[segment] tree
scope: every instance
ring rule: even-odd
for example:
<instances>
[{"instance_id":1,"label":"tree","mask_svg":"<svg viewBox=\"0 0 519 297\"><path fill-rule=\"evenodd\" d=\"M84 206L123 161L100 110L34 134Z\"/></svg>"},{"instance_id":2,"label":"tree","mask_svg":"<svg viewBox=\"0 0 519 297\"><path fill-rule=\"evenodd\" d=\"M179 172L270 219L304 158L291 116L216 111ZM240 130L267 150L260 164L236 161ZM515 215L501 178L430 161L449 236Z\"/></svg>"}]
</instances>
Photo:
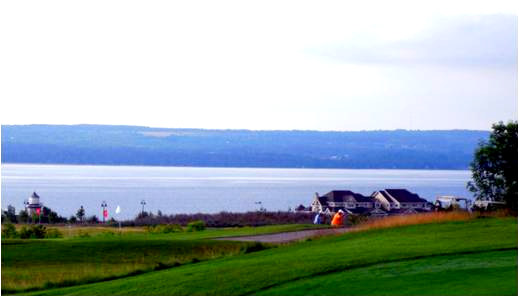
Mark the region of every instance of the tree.
<instances>
[{"instance_id":1,"label":"tree","mask_svg":"<svg viewBox=\"0 0 519 297\"><path fill-rule=\"evenodd\" d=\"M6 219L11 223L18 223L15 209L15 207L11 205L8 205L7 210L5 216L6 214Z\"/></svg>"},{"instance_id":2,"label":"tree","mask_svg":"<svg viewBox=\"0 0 519 297\"><path fill-rule=\"evenodd\" d=\"M85 211L82 205L78 210L76 214L76 215L80 222L83 222L83 220L85 216Z\"/></svg>"},{"instance_id":3,"label":"tree","mask_svg":"<svg viewBox=\"0 0 519 297\"><path fill-rule=\"evenodd\" d=\"M500 122L492 126L493 130L488 141L481 142L475 153L474 159L470 166L472 173L472 181L467 184L467 188L474 193L475 199L484 200L506 202L506 207L512 211L517 212L518 192L517 178L518 166L518 123L518 121L506 123Z\"/></svg>"},{"instance_id":4,"label":"tree","mask_svg":"<svg viewBox=\"0 0 519 297\"><path fill-rule=\"evenodd\" d=\"M69 221L69 223L74 224L77 222L77 218L74 216L70 216Z\"/></svg>"},{"instance_id":5,"label":"tree","mask_svg":"<svg viewBox=\"0 0 519 297\"><path fill-rule=\"evenodd\" d=\"M29 216L27 211L25 210L20 210L18 217L19 217L19 221L25 223L29 222L28 221Z\"/></svg>"},{"instance_id":6,"label":"tree","mask_svg":"<svg viewBox=\"0 0 519 297\"><path fill-rule=\"evenodd\" d=\"M56 223L61 221L61 219L56 212L52 211L50 211L48 215L48 222L52 224L52 223Z\"/></svg>"},{"instance_id":7,"label":"tree","mask_svg":"<svg viewBox=\"0 0 519 297\"><path fill-rule=\"evenodd\" d=\"M87 220L87 222L91 224L95 224L99 223L99 220L96 215L94 215L90 217Z\"/></svg>"}]
</instances>

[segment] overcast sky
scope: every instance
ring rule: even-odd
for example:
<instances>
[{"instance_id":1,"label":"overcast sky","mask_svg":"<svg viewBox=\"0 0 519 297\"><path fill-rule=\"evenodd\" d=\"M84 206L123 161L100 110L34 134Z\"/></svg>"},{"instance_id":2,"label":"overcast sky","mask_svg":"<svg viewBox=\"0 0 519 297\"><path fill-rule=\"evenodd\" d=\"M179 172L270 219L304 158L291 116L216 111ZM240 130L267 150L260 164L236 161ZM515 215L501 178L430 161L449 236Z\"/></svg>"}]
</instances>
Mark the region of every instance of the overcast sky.
<instances>
[{"instance_id":1,"label":"overcast sky","mask_svg":"<svg viewBox=\"0 0 519 297\"><path fill-rule=\"evenodd\" d=\"M489 129L493 122L517 119L518 102L517 47L518 26L516 1L229 1L120 1L98 0L66 1L3 1L0 5L0 120L2 124L115 124L189 128L348 130L403 129Z\"/></svg>"}]
</instances>

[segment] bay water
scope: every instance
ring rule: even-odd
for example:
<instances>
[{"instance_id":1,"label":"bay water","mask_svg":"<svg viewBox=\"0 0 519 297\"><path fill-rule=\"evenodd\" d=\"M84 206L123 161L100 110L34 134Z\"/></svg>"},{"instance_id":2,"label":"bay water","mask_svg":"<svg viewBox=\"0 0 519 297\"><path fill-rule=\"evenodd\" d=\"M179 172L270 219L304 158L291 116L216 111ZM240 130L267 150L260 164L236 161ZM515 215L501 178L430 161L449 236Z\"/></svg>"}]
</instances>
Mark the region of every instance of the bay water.
<instances>
[{"instance_id":1,"label":"bay water","mask_svg":"<svg viewBox=\"0 0 519 297\"><path fill-rule=\"evenodd\" d=\"M142 209L141 201L145 201L144 210L156 213L159 209L164 214L189 213L214 213L222 211L237 212L256 210L263 207L270 211L295 209L299 204L309 206L316 192L322 195L332 190L350 190L368 195L377 190L388 188L405 188L432 202L439 195L453 195L472 198L471 194L466 190L466 184L470 179L470 171L456 170L404 170L314 169L242 168L159 167L137 166L37 165L33 164L1 164L1 208L6 209L8 205L13 205L18 213L32 192L37 192L42 203L67 218L75 213L81 205L85 208L87 216L96 215L100 218L102 214L101 204L104 200L108 205L109 216L121 219L134 218ZM117 206L122 210L119 214L114 214Z\"/></svg>"}]
</instances>

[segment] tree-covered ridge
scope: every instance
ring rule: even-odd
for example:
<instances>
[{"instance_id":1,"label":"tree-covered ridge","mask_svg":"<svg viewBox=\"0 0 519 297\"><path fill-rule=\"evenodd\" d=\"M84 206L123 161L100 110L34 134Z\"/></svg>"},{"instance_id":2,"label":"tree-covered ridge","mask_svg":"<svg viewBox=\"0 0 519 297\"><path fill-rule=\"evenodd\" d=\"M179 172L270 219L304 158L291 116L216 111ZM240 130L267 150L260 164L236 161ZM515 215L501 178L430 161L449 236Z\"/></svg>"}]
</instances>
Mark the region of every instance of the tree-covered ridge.
<instances>
[{"instance_id":1,"label":"tree-covered ridge","mask_svg":"<svg viewBox=\"0 0 519 297\"><path fill-rule=\"evenodd\" d=\"M170 129L130 126L78 125L69 126L58 125L29 125L25 126L2 126L2 162L12 163L100 164L125 165L202 166L235 167L354 168L443 169L467 169L473 157L474 151L479 142L488 138L489 131L456 130L442 131L410 131L406 130L342 132L332 131L262 131L238 130Z\"/></svg>"}]
</instances>

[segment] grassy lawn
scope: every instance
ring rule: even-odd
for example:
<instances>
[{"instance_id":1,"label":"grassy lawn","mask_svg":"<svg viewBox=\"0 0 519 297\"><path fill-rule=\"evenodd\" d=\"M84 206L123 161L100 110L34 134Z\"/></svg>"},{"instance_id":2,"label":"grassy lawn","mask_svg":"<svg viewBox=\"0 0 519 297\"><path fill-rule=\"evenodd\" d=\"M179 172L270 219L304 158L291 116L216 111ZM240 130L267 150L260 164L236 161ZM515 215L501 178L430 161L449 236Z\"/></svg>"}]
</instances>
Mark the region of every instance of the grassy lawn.
<instances>
[{"instance_id":1,"label":"grassy lawn","mask_svg":"<svg viewBox=\"0 0 519 297\"><path fill-rule=\"evenodd\" d=\"M273 295L277 296L298 295L414 295L517 295L517 283L510 280L517 279L517 250L507 250L505 251L485 252L427 257L422 259L398 261L350 269L343 271L286 283L263 291L256 292L257 295Z\"/></svg>"},{"instance_id":2,"label":"grassy lawn","mask_svg":"<svg viewBox=\"0 0 519 297\"><path fill-rule=\"evenodd\" d=\"M289 290L301 295L398 294L438 295L461 294L494 294L517 295L517 218L488 218L466 221L419 225L367 231L334 236L231 257L217 259L105 282L33 292L40 295L236 295L272 294L288 294ZM357 280L358 286L349 281L350 276ZM323 280L327 281L326 285L320 286ZM380 275L374 280L374 272Z\"/></svg>"},{"instance_id":3,"label":"grassy lawn","mask_svg":"<svg viewBox=\"0 0 519 297\"><path fill-rule=\"evenodd\" d=\"M142 272L165 268L170 266L244 253L257 245L253 243L201 240L215 237L248 235L307 229L314 226L310 225L281 225L275 226L212 229L196 232L183 232L163 234L150 234L131 228L124 228L120 236L116 229L105 227L88 227L74 228L75 235L88 233L93 235L86 238L76 237L60 239L32 240L2 240L2 292L6 293L30 289L98 281L109 278L120 277Z\"/></svg>"}]
</instances>

